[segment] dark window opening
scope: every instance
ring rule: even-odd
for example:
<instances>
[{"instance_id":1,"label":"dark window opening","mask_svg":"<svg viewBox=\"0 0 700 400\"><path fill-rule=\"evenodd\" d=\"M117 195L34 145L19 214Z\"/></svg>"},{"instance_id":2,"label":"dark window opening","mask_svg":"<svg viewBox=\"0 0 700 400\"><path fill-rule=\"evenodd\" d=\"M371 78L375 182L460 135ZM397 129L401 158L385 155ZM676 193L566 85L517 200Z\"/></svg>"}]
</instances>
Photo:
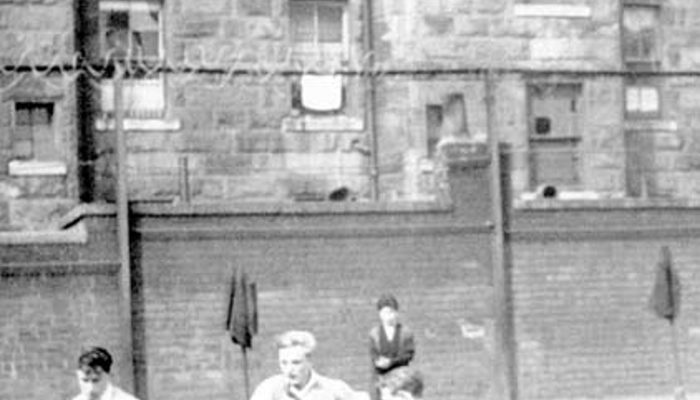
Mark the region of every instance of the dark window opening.
<instances>
[{"instance_id":1,"label":"dark window opening","mask_svg":"<svg viewBox=\"0 0 700 400\"><path fill-rule=\"evenodd\" d=\"M16 160L49 160L55 157L55 147L52 127L54 114L54 104L47 102L16 102L14 109L15 115L12 139L12 158Z\"/></svg>"}]
</instances>

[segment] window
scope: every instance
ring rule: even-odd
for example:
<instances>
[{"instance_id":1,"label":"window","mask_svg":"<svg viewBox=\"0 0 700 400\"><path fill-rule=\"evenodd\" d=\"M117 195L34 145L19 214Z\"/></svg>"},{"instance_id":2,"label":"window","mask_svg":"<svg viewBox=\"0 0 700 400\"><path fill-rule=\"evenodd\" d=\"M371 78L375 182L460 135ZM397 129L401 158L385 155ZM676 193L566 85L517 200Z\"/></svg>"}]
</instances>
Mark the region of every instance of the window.
<instances>
[{"instance_id":1,"label":"window","mask_svg":"<svg viewBox=\"0 0 700 400\"><path fill-rule=\"evenodd\" d=\"M437 152L437 148L441 138L441 130L443 122L443 109L442 105L432 104L426 105L426 136L427 154L429 158L434 158Z\"/></svg>"},{"instance_id":2,"label":"window","mask_svg":"<svg viewBox=\"0 0 700 400\"><path fill-rule=\"evenodd\" d=\"M338 67L347 60L348 50L346 25L346 1L330 0L290 0L290 34L295 58L302 62L306 67L318 67L316 73L306 74L292 82L292 108L298 113L334 113L342 111L345 101L345 79L339 75L325 75L321 73L325 70L331 70Z\"/></svg>"},{"instance_id":3,"label":"window","mask_svg":"<svg viewBox=\"0 0 700 400\"><path fill-rule=\"evenodd\" d=\"M344 103L344 95L343 78L339 75L321 75L307 74L302 76L299 80L294 82L292 86L292 108L300 112L311 113L331 113L340 111Z\"/></svg>"},{"instance_id":4,"label":"window","mask_svg":"<svg viewBox=\"0 0 700 400\"><path fill-rule=\"evenodd\" d=\"M58 152L56 146L53 128L54 107L54 103L46 102L16 102L14 106L14 126L12 140L12 157L14 160L27 161L52 161L57 159Z\"/></svg>"},{"instance_id":5,"label":"window","mask_svg":"<svg viewBox=\"0 0 700 400\"><path fill-rule=\"evenodd\" d=\"M111 57L117 59L149 59L156 60L161 57L161 29L160 6L158 2L116 0L100 2L100 25L101 53L103 57Z\"/></svg>"},{"instance_id":6,"label":"window","mask_svg":"<svg viewBox=\"0 0 700 400\"><path fill-rule=\"evenodd\" d=\"M290 15L291 37L294 49L297 54L303 56L312 56L318 59L345 59L347 55L347 38L345 16L346 2L330 0L320 1L290 0Z\"/></svg>"},{"instance_id":7,"label":"window","mask_svg":"<svg viewBox=\"0 0 700 400\"><path fill-rule=\"evenodd\" d=\"M141 1L113 0L100 2L100 34L101 54L106 59L132 61L125 74L123 97L124 114L128 117L137 118L160 118L165 107L164 84L164 77L157 73L149 73L147 65L153 65L163 58L161 4L157 1ZM109 115L114 112L114 84L109 74L101 84L102 111Z\"/></svg>"},{"instance_id":8,"label":"window","mask_svg":"<svg viewBox=\"0 0 700 400\"><path fill-rule=\"evenodd\" d=\"M660 108L659 91L657 87L652 84L636 83L628 83L625 89L626 118L651 118L658 117L660 113Z\"/></svg>"},{"instance_id":9,"label":"window","mask_svg":"<svg viewBox=\"0 0 700 400\"><path fill-rule=\"evenodd\" d=\"M554 84L531 85L529 89L532 128L531 137L539 138L558 137L580 137L581 124L580 105L581 85L575 84L558 83Z\"/></svg>"},{"instance_id":10,"label":"window","mask_svg":"<svg viewBox=\"0 0 700 400\"><path fill-rule=\"evenodd\" d=\"M162 75L154 78L138 78L131 77L123 81L123 93L122 102L124 109L124 115L133 118L158 118L162 116L165 107L164 90L164 81ZM111 80L103 80L101 86L101 103L103 112L110 115L114 112L114 82Z\"/></svg>"},{"instance_id":11,"label":"window","mask_svg":"<svg viewBox=\"0 0 700 400\"><path fill-rule=\"evenodd\" d=\"M543 184L569 187L578 185L580 181L579 172L579 145L581 137L581 85L574 83L548 83L544 84L531 85L528 89L530 110L529 123L529 133L531 185L535 188Z\"/></svg>"},{"instance_id":12,"label":"window","mask_svg":"<svg viewBox=\"0 0 700 400\"><path fill-rule=\"evenodd\" d=\"M659 14L660 10L658 6L654 5L636 4L625 4L623 8L623 53L624 61L629 64L639 63L644 64L654 63L658 62L659 58L658 52L659 48L659 25L660 27Z\"/></svg>"}]
</instances>

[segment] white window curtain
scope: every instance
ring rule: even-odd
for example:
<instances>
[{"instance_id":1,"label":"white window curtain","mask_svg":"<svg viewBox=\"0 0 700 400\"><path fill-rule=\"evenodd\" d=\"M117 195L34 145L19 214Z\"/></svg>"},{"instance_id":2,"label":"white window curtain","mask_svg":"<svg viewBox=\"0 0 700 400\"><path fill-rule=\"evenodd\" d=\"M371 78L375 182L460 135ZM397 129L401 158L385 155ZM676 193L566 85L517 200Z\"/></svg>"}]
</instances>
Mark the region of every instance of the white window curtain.
<instances>
[{"instance_id":1,"label":"white window curtain","mask_svg":"<svg viewBox=\"0 0 700 400\"><path fill-rule=\"evenodd\" d=\"M301 77L301 102L303 107L310 110L319 111L330 111L339 110L342 106L342 76L338 75L318 75L308 74Z\"/></svg>"}]
</instances>

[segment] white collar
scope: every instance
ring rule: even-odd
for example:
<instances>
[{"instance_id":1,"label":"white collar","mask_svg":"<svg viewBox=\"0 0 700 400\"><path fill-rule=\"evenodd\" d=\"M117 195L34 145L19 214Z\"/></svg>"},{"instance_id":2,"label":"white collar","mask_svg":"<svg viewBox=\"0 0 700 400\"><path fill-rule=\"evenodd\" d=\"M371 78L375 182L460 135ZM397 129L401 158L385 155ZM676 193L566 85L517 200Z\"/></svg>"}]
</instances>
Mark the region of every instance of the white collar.
<instances>
[{"instance_id":1,"label":"white collar","mask_svg":"<svg viewBox=\"0 0 700 400\"><path fill-rule=\"evenodd\" d=\"M397 326L396 325L392 326L388 325L384 325L382 326L387 337L388 338L386 339L393 340L394 336L395 335Z\"/></svg>"},{"instance_id":2,"label":"white collar","mask_svg":"<svg viewBox=\"0 0 700 400\"><path fill-rule=\"evenodd\" d=\"M317 384L319 377L317 373L312 369L310 372L310 376L308 381L305 386L300 389L297 389L290 385L288 389L291 394L296 398L301 399L306 396L313 386Z\"/></svg>"},{"instance_id":3,"label":"white collar","mask_svg":"<svg viewBox=\"0 0 700 400\"><path fill-rule=\"evenodd\" d=\"M112 400L114 399L115 387L110 383L112 382L108 382L106 386L105 390L98 399L99 400ZM88 400L89 400L89 396L84 394L83 399Z\"/></svg>"}]
</instances>

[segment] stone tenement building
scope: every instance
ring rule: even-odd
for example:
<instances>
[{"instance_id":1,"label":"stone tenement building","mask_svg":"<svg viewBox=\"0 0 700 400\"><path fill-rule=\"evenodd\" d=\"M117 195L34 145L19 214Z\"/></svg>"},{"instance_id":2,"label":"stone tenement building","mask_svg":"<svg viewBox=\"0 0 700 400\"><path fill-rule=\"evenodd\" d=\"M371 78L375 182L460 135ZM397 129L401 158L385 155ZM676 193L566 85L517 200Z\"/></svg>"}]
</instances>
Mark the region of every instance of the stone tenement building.
<instances>
[{"instance_id":1,"label":"stone tenement building","mask_svg":"<svg viewBox=\"0 0 700 400\"><path fill-rule=\"evenodd\" d=\"M700 79L692 73L700 60L695 28L700 6L682 0L424 0L406 1L384 0L128 0L0 1L0 60L5 66L0 77L0 226L9 229L44 229L78 202L112 201L115 189L114 72L103 68L23 69L16 66L79 65L76 61L133 60L144 67L128 68L123 86L129 195L132 200L171 201L184 193L194 202L278 202L338 199L397 201L434 200L440 191L440 155L445 143L480 144L491 134L510 144L514 192L526 198L545 185L554 186L561 198L695 198L698 194L699 153L697 135ZM483 71L494 68L492 93L487 93ZM490 112L486 100L490 94L494 101Z\"/></svg>"}]
</instances>

